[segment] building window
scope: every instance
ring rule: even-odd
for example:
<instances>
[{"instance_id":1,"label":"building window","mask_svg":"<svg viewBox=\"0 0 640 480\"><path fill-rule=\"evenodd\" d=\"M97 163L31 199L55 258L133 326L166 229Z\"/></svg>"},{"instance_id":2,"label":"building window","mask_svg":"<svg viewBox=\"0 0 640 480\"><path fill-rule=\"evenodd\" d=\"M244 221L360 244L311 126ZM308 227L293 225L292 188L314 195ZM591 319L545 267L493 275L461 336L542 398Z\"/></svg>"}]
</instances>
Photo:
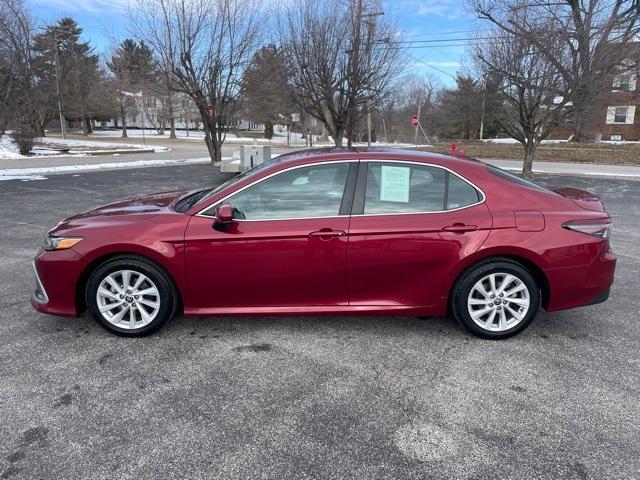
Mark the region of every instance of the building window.
<instances>
[{"instance_id":1,"label":"building window","mask_svg":"<svg viewBox=\"0 0 640 480\"><path fill-rule=\"evenodd\" d=\"M613 91L636 91L636 81L637 77L635 73L628 71L615 75L613 79Z\"/></svg>"},{"instance_id":2,"label":"building window","mask_svg":"<svg viewBox=\"0 0 640 480\"><path fill-rule=\"evenodd\" d=\"M608 106L606 116L606 124L626 124L630 125L634 124L636 105L629 105L627 106Z\"/></svg>"},{"instance_id":3,"label":"building window","mask_svg":"<svg viewBox=\"0 0 640 480\"><path fill-rule=\"evenodd\" d=\"M157 108L158 104L158 102L156 98L152 97L149 97L145 99L145 104L146 108Z\"/></svg>"},{"instance_id":4,"label":"building window","mask_svg":"<svg viewBox=\"0 0 640 480\"><path fill-rule=\"evenodd\" d=\"M626 121L627 113L627 109L626 105L621 107L615 107L614 123L625 123Z\"/></svg>"},{"instance_id":5,"label":"building window","mask_svg":"<svg viewBox=\"0 0 640 480\"><path fill-rule=\"evenodd\" d=\"M624 74L619 77L619 82L618 89L621 90L625 91L630 90L631 79L631 75L629 74Z\"/></svg>"}]
</instances>

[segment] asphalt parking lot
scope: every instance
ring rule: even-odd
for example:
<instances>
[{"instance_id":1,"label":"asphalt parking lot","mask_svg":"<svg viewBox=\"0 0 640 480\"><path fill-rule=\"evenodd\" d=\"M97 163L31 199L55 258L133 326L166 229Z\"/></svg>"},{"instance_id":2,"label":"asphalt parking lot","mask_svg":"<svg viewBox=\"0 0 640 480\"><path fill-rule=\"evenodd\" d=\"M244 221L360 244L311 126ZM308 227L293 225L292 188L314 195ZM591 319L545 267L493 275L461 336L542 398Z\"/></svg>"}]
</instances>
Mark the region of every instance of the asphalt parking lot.
<instances>
[{"instance_id":1,"label":"asphalt parking lot","mask_svg":"<svg viewBox=\"0 0 640 480\"><path fill-rule=\"evenodd\" d=\"M287 478L331 479L360 478L443 478L632 479L640 476L640 182L546 177L543 182L581 187L601 194L614 219L613 246L619 260L616 282L610 300L603 304L540 316L525 332L507 341L493 342L470 337L451 319L371 318L177 318L151 337L130 340L108 334L86 314L77 320L36 314L27 301L35 283L30 263L48 229L67 215L118 199L144 193L219 183L226 177L203 165L52 176L42 181L0 181L0 478L56 479Z\"/></svg>"}]
</instances>

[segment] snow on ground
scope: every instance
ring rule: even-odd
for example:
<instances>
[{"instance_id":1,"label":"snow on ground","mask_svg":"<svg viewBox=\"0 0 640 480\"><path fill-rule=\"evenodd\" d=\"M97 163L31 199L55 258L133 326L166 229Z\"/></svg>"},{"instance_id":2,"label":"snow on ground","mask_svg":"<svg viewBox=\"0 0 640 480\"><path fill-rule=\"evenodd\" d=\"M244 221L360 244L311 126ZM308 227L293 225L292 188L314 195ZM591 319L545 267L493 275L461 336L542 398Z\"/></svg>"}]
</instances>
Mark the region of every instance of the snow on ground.
<instances>
[{"instance_id":1,"label":"snow on ground","mask_svg":"<svg viewBox=\"0 0 640 480\"><path fill-rule=\"evenodd\" d=\"M105 143L97 141L40 137L35 139L35 143L45 144L45 146L37 145L33 148L30 158L42 156L51 157L71 156L76 157L82 157L94 154L105 154L114 153L114 150L151 150L155 153L166 152L172 150L166 146L140 145L121 143ZM17 146L10 135L3 135L0 139L0 159L15 159L28 158L26 156L19 154ZM53 148L47 147L48 144L64 145L73 148L74 152L62 152Z\"/></svg>"},{"instance_id":2,"label":"snow on ground","mask_svg":"<svg viewBox=\"0 0 640 480\"><path fill-rule=\"evenodd\" d=\"M122 168L133 168L187 164L193 164L210 162L209 156L200 158L179 160L143 160L127 162L109 162L93 164L85 164L42 167L33 167L14 169L0 169L0 181L6 180L21 179L38 180L46 178L34 178L43 175L87 171L110 170Z\"/></svg>"},{"instance_id":3,"label":"snow on ground","mask_svg":"<svg viewBox=\"0 0 640 480\"><path fill-rule=\"evenodd\" d=\"M0 173L0 181L13 180L28 181L41 180L45 180L48 178L43 176L37 175L1 175Z\"/></svg>"},{"instance_id":4,"label":"snow on ground","mask_svg":"<svg viewBox=\"0 0 640 480\"><path fill-rule=\"evenodd\" d=\"M73 148L79 153L81 148L91 148L92 150L81 153L108 153L112 149L153 149L155 153L170 151L170 148L162 146L146 145L119 143L104 143L99 141L93 140L66 139L56 138L41 137L36 139L36 142L41 143L49 143L69 146ZM94 150L106 146L114 148L100 150Z\"/></svg>"},{"instance_id":5,"label":"snow on ground","mask_svg":"<svg viewBox=\"0 0 640 480\"><path fill-rule=\"evenodd\" d=\"M13 159L18 159L23 157L19 152L18 147L13 140L9 135L3 135L0 139L0 158Z\"/></svg>"}]
</instances>

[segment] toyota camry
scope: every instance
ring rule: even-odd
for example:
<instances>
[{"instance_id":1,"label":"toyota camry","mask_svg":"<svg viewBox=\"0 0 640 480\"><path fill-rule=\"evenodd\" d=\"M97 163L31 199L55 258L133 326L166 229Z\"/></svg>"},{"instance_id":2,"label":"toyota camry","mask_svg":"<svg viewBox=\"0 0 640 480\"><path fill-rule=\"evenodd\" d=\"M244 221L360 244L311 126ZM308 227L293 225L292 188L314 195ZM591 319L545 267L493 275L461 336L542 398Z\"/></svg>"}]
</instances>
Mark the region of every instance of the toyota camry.
<instances>
[{"instance_id":1,"label":"toyota camry","mask_svg":"<svg viewBox=\"0 0 640 480\"><path fill-rule=\"evenodd\" d=\"M367 315L453 316L467 330L484 338L506 338L525 329L540 310L557 311L606 301L613 281L616 259L609 245L611 219L597 195L573 188L548 189L484 163L460 157L393 149L324 149L284 154L237 176L218 187L150 195L110 204L70 217L48 232L44 245L35 258L36 288L31 302L38 311L54 315L79 316L86 308L105 329L120 335L137 336L153 333L180 311L185 315Z\"/></svg>"}]
</instances>

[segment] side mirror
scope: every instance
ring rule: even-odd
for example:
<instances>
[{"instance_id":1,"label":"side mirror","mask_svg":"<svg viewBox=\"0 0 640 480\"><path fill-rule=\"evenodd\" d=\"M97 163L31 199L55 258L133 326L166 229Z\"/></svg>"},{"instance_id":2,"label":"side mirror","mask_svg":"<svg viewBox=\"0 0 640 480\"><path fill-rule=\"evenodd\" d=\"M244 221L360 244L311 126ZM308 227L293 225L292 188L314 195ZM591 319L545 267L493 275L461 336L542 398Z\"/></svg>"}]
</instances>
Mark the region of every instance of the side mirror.
<instances>
[{"instance_id":1,"label":"side mirror","mask_svg":"<svg viewBox=\"0 0 640 480\"><path fill-rule=\"evenodd\" d=\"M233 215L233 210L230 204L221 204L217 209L215 220L212 228L219 231L224 232L228 232L230 225L234 222Z\"/></svg>"},{"instance_id":2,"label":"side mirror","mask_svg":"<svg viewBox=\"0 0 640 480\"><path fill-rule=\"evenodd\" d=\"M233 210L230 204L223 204L218 207L216 215L216 222L226 224L233 222Z\"/></svg>"}]
</instances>

